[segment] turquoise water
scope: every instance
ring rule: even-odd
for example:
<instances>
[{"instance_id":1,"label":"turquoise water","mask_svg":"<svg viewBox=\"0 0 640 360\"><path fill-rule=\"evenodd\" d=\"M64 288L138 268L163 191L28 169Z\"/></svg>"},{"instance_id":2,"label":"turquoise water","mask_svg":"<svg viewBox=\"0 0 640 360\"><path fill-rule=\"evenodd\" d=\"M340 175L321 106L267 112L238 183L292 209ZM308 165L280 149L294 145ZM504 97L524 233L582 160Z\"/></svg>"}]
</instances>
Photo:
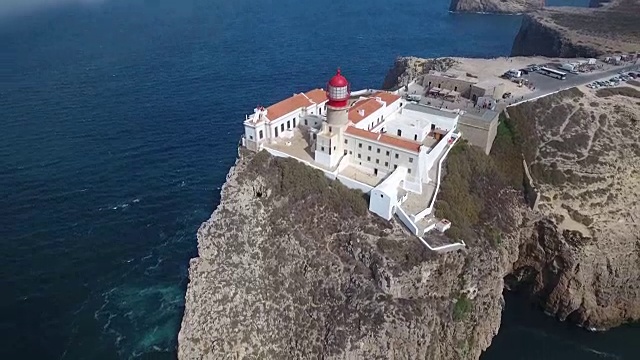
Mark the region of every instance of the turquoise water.
<instances>
[{"instance_id":1,"label":"turquoise water","mask_svg":"<svg viewBox=\"0 0 640 360\"><path fill-rule=\"evenodd\" d=\"M195 232L217 205L227 170L233 163L243 118L257 103L268 104L296 92L322 85L339 65L357 88L378 87L396 55L438 56L449 55L488 57L508 54L521 20L518 16L449 15L447 0L368 1L212 0L17 0L0 3L0 278L0 359L173 359L187 281L188 260L197 254ZM22 4L17 10L7 4Z\"/></svg>"}]
</instances>

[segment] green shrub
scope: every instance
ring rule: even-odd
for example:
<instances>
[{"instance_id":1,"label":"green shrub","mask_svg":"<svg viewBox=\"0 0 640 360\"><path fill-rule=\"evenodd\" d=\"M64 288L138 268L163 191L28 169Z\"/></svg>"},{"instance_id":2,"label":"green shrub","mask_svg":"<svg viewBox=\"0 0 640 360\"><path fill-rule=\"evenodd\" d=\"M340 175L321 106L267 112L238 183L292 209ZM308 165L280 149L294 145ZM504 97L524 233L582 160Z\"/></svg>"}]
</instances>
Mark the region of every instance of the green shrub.
<instances>
[{"instance_id":1,"label":"green shrub","mask_svg":"<svg viewBox=\"0 0 640 360\"><path fill-rule=\"evenodd\" d=\"M472 310L473 305L471 300L464 294L460 294L454 305L453 312L453 320L458 321L465 319L470 311Z\"/></svg>"}]
</instances>

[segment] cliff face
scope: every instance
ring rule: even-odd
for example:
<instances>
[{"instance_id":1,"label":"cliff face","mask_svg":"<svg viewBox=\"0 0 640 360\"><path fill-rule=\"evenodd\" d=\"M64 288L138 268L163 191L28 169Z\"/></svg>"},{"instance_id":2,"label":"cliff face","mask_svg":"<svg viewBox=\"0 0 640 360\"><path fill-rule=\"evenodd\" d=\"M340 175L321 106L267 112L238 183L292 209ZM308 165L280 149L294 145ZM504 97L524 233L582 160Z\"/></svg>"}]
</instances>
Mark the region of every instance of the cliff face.
<instances>
[{"instance_id":1,"label":"cliff face","mask_svg":"<svg viewBox=\"0 0 640 360\"><path fill-rule=\"evenodd\" d=\"M545 0L451 0L450 11L463 12L476 12L499 13L522 13L542 9L545 4Z\"/></svg>"},{"instance_id":2,"label":"cliff face","mask_svg":"<svg viewBox=\"0 0 640 360\"><path fill-rule=\"evenodd\" d=\"M446 71L455 65L457 61L451 58L445 58L425 59L414 57L397 57L392 67L387 73L383 82L382 89L394 89L406 85L420 75L427 73L431 70L440 71Z\"/></svg>"},{"instance_id":3,"label":"cliff face","mask_svg":"<svg viewBox=\"0 0 640 360\"><path fill-rule=\"evenodd\" d=\"M509 109L517 127L535 120L535 127L530 134L536 137L525 146L525 156L531 165L531 172L542 196L537 214L540 219L532 224L531 237L522 239L519 258L510 277L513 282L523 284L548 312L589 328L606 329L628 321L640 319L640 281L640 190L636 185L640 180L640 102L640 88L606 89L595 92L585 89L584 93L575 90Z\"/></svg>"},{"instance_id":4,"label":"cliff face","mask_svg":"<svg viewBox=\"0 0 640 360\"><path fill-rule=\"evenodd\" d=\"M538 14L525 14L521 26L517 34L512 47L511 56L535 56L558 57L597 57L604 53L602 49L579 44L569 38L563 30L549 24L545 22L543 17Z\"/></svg>"},{"instance_id":5,"label":"cliff face","mask_svg":"<svg viewBox=\"0 0 640 360\"><path fill-rule=\"evenodd\" d=\"M502 306L503 277L517 257L519 232L504 238L501 247L480 243L467 251L438 255L430 253L415 237L411 236L396 222L384 222L366 212L366 201L358 194L325 179L323 175L292 160L275 159L264 153L254 154L242 153L223 189L221 202L211 218L198 231L199 257L191 260L185 312L179 336L179 359L218 359L223 357L285 359L421 358L438 359L476 359L499 329ZM518 203L512 193L505 192L505 201L513 200L513 223L520 223Z\"/></svg>"},{"instance_id":6,"label":"cliff face","mask_svg":"<svg viewBox=\"0 0 640 360\"><path fill-rule=\"evenodd\" d=\"M514 41L511 56L525 56L540 55L552 57L594 57L605 54L635 52L639 50L640 36L640 0L613 0L609 2L595 0L590 3L591 8L550 8L525 15L520 29Z\"/></svg>"}]
</instances>

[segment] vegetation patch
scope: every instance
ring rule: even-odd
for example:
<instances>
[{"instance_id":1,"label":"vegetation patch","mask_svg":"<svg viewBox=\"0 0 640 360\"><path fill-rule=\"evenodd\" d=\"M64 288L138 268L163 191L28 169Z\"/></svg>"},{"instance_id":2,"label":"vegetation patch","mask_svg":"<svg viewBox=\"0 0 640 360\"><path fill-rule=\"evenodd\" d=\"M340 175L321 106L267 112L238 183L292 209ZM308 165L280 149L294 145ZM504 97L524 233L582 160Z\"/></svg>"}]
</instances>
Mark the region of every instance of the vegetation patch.
<instances>
[{"instance_id":1,"label":"vegetation patch","mask_svg":"<svg viewBox=\"0 0 640 360\"><path fill-rule=\"evenodd\" d=\"M466 318L473 307L472 301L468 298L466 294L461 293L456 300L453 309L453 318L456 322L462 320Z\"/></svg>"},{"instance_id":2,"label":"vegetation patch","mask_svg":"<svg viewBox=\"0 0 640 360\"><path fill-rule=\"evenodd\" d=\"M628 87L616 87L612 88L608 88L598 89L596 92L596 96L603 98L619 95L634 98L640 98L640 91L634 88Z\"/></svg>"},{"instance_id":3,"label":"vegetation patch","mask_svg":"<svg viewBox=\"0 0 640 360\"><path fill-rule=\"evenodd\" d=\"M255 155L250 161L248 175L252 176L257 175L266 181L266 188L272 189L272 197L279 197L286 198L289 205L299 204L311 209L326 207L329 210L340 216L346 217L353 216L365 216L368 211L368 199L364 193L357 190L349 189L338 181L328 179L320 170L314 169L294 159L274 157L264 150Z\"/></svg>"},{"instance_id":4,"label":"vegetation patch","mask_svg":"<svg viewBox=\"0 0 640 360\"><path fill-rule=\"evenodd\" d=\"M488 156L480 149L470 145L465 141L460 141L451 150L447 159L447 175L441 186L439 197L436 203L436 217L449 219L452 223L452 227L446 232L449 237L464 240L473 244L480 235L493 243L492 233L508 231L513 225L512 220L505 210L510 205L509 198L502 193L510 187L505 176L497 166L492 157ZM518 162L516 166L522 171L522 163Z\"/></svg>"}]
</instances>

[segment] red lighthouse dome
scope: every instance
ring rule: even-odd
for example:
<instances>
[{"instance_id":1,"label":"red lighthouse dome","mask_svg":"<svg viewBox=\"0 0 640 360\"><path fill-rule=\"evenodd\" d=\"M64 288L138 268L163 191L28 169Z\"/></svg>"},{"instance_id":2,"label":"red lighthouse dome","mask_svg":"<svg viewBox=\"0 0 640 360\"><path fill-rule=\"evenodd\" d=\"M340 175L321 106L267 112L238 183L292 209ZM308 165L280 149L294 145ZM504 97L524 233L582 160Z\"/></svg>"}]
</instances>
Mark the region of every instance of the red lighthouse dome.
<instances>
[{"instance_id":1,"label":"red lighthouse dome","mask_svg":"<svg viewBox=\"0 0 640 360\"><path fill-rule=\"evenodd\" d=\"M331 78L327 85L327 91L328 105L334 107L346 107L350 96L350 87L349 83L345 77L341 75L340 69L338 69L336 74Z\"/></svg>"}]
</instances>

